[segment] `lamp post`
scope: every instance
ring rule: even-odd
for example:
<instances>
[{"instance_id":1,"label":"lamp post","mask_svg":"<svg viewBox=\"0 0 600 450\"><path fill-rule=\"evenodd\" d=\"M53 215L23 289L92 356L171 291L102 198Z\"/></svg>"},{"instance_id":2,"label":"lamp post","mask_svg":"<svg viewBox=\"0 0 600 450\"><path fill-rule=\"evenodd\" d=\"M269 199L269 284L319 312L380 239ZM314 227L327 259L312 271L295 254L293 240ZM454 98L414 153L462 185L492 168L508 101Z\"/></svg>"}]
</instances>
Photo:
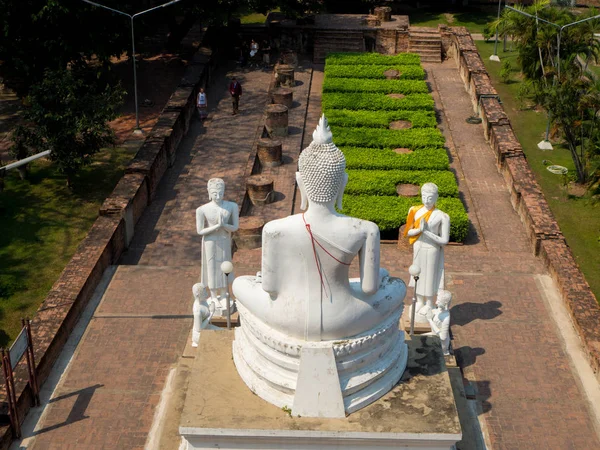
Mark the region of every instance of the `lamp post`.
<instances>
[{"instance_id":1,"label":"lamp post","mask_svg":"<svg viewBox=\"0 0 600 450\"><path fill-rule=\"evenodd\" d=\"M134 98L135 104L136 126L134 132L136 134L142 134L139 122L138 99L136 65L135 49L134 26L134 19L139 16L157 9L167 7L182 0L173 0L167 3L153 7L149 9L136 13L132 15L94 2L89 0L81 0L84 2L100 8L103 8L115 13L123 15L130 19L131 27L132 50L134 85Z\"/></svg>"},{"instance_id":2,"label":"lamp post","mask_svg":"<svg viewBox=\"0 0 600 450\"><path fill-rule=\"evenodd\" d=\"M600 15L596 15L588 18L577 21L561 26L558 24L545 20L522 11L509 6L505 6L507 9L545 23L558 28L557 45L557 56L556 61L557 75L555 78L555 83L560 77L560 49L561 45L562 31L567 28L576 25L595 19L600 19ZM538 144L538 148L545 150L552 150L553 148L548 138L549 138L551 111L548 111L548 118L545 136L545 139Z\"/></svg>"},{"instance_id":3,"label":"lamp post","mask_svg":"<svg viewBox=\"0 0 600 450\"><path fill-rule=\"evenodd\" d=\"M229 283L229 276L233 270L233 264L229 261L224 261L220 267L222 271L226 276L227 282L226 304L227 314L226 316L227 320L227 328L231 330L231 311Z\"/></svg>"},{"instance_id":4,"label":"lamp post","mask_svg":"<svg viewBox=\"0 0 600 450\"><path fill-rule=\"evenodd\" d=\"M493 61L500 62L500 58L497 54L498 41L499 35L499 24L501 9L501 4L502 0L498 0L498 9L497 22L498 26L496 27L495 40L494 51L493 55L491 55L489 59Z\"/></svg>"},{"instance_id":5,"label":"lamp post","mask_svg":"<svg viewBox=\"0 0 600 450\"><path fill-rule=\"evenodd\" d=\"M416 304L417 298L416 300L417 285L419 278L420 272L421 270L419 266L413 264L409 268L409 273L413 278L415 282L415 285L413 293L411 313L410 324L410 335L413 336L414 334L414 328L416 308Z\"/></svg>"}]
</instances>

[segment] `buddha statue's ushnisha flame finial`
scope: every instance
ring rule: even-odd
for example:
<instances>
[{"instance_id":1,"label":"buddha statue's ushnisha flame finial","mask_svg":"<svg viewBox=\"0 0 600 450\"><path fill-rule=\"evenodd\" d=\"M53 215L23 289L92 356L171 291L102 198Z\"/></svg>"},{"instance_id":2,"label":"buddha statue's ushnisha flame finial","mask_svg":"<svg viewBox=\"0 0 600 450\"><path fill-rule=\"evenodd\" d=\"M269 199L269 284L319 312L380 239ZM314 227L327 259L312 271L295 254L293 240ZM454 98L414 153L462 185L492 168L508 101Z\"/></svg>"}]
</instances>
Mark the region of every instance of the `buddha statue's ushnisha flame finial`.
<instances>
[{"instance_id":1,"label":"buddha statue's ushnisha flame finial","mask_svg":"<svg viewBox=\"0 0 600 450\"><path fill-rule=\"evenodd\" d=\"M313 142L316 144L327 144L332 143L332 133L330 128L328 125L328 121L323 113L316 128L313 133Z\"/></svg>"}]
</instances>

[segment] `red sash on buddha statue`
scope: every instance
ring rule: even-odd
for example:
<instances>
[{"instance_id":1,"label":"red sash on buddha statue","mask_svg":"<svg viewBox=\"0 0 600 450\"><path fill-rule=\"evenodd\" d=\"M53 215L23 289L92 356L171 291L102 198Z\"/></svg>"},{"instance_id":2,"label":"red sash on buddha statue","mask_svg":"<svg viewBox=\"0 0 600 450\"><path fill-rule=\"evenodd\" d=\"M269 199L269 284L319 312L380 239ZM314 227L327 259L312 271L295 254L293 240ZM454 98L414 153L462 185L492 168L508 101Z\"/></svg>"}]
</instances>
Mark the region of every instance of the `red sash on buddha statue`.
<instances>
[{"instance_id":1,"label":"red sash on buddha statue","mask_svg":"<svg viewBox=\"0 0 600 450\"><path fill-rule=\"evenodd\" d=\"M415 216L416 212L420 210L425 205L420 205L411 207L408 214L407 221L403 236L407 237L409 229L416 229L420 228L420 224L422 219L424 219L426 223L435 209L435 206L420 217L415 221ZM409 243L412 245L419 237L421 233L409 237Z\"/></svg>"}]
</instances>

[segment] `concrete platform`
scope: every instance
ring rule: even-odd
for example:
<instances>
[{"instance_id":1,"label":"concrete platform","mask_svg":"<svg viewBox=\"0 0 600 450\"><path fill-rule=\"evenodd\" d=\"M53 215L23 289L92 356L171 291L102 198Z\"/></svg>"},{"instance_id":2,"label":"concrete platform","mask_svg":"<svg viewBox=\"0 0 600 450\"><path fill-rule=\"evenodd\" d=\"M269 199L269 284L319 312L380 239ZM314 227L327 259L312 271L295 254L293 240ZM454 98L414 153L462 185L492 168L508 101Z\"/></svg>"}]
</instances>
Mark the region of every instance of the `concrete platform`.
<instances>
[{"instance_id":1,"label":"concrete platform","mask_svg":"<svg viewBox=\"0 0 600 450\"><path fill-rule=\"evenodd\" d=\"M392 448L446 450L460 440L462 435L450 381L437 337L421 336L407 342L409 349L409 362L402 381L381 399L343 419L329 419L292 417L288 409L273 406L251 392L239 377L232 359L232 347L233 333L229 331L203 331L189 379L188 390L180 422L179 431L185 444L181 449L338 449L342 446L353 449Z\"/></svg>"}]
</instances>

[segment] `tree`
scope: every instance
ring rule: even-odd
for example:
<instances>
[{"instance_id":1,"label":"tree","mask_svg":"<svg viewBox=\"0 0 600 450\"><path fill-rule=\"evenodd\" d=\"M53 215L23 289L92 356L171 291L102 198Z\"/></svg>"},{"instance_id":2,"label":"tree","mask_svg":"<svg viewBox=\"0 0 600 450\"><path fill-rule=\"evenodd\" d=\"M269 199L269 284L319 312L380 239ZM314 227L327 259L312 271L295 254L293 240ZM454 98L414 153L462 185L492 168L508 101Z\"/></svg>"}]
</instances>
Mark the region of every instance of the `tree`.
<instances>
[{"instance_id":1,"label":"tree","mask_svg":"<svg viewBox=\"0 0 600 450\"><path fill-rule=\"evenodd\" d=\"M95 8L79 0L1 0L0 5L0 77L4 78L4 83L22 97L27 95L30 87L43 79L45 71L64 69L71 64L78 64L94 59L102 64L107 64L111 56L117 56L130 47L130 31L126 20L101 20ZM128 7L127 3L119 5L115 0L106 0L107 4L122 8Z\"/></svg>"},{"instance_id":2,"label":"tree","mask_svg":"<svg viewBox=\"0 0 600 450\"><path fill-rule=\"evenodd\" d=\"M558 58L559 31L562 26L598 15L598 11L591 9L576 17L569 9L549 7L549 0L536 0L533 5L527 7L517 6L515 8L553 24L546 23L513 11L506 10L499 21L495 21L492 26L497 27L501 35L508 35L512 37L518 52L518 60L523 74L527 82L532 84L532 99L550 112L551 121L555 128L561 131L573 160L579 182L586 183L596 171L597 151L596 143L600 140L598 117L600 109L600 83L592 82L587 73L587 67L590 61L598 61L600 54L600 42L596 39L594 34L600 31L600 20L593 20L565 28L560 35L560 64Z\"/></svg>"},{"instance_id":3,"label":"tree","mask_svg":"<svg viewBox=\"0 0 600 450\"><path fill-rule=\"evenodd\" d=\"M116 110L123 100L124 92L119 86L112 88L100 71L87 67L75 67L70 69L47 71L42 82L31 87L28 99L29 106L24 113L24 117L29 125L25 132L17 135L22 138L22 145L30 145L36 147L38 151L51 150L50 158L55 162L59 170L66 175L68 187L72 187L73 178L80 167L91 162L91 157L103 147L114 144L114 134L108 122L116 117Z\"/></svg>"}]
</instances>

